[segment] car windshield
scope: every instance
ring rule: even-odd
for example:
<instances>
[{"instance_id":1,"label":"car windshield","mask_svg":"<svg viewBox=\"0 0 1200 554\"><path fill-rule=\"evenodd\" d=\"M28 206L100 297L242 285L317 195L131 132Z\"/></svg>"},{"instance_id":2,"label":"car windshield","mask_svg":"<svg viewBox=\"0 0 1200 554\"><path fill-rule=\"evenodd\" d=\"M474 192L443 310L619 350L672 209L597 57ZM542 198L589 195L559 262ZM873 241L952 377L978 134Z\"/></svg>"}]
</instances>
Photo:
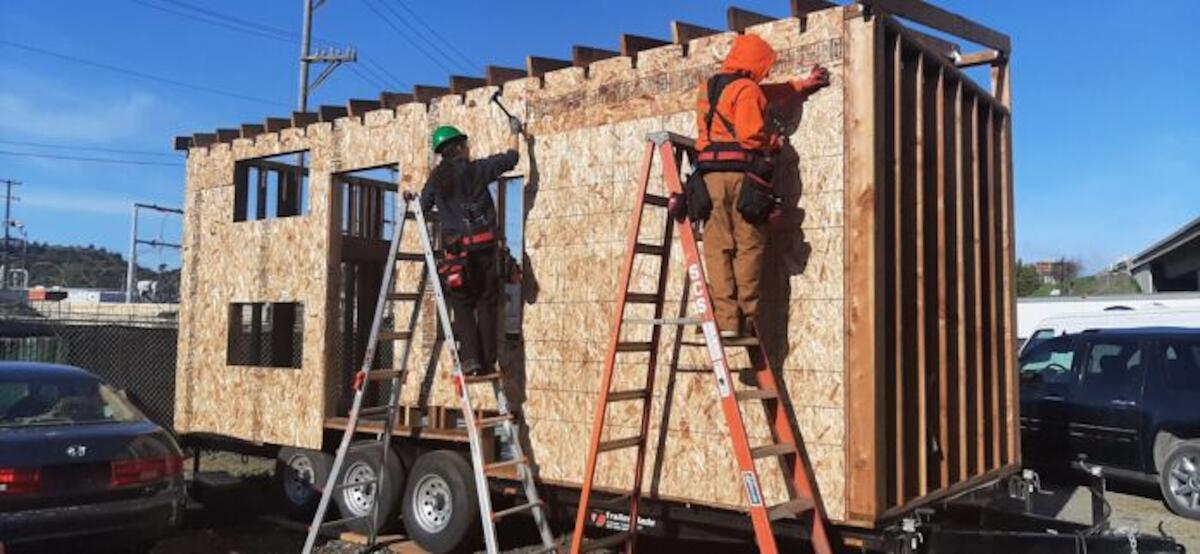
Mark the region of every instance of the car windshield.
<instances>
[{"instance_id":1,"label":"car windshield","mask_svg":"<svg viewBox=\"0 0 1200 554\"><path fill-rule=\"evenodd\" d=\"M72 377L39 378L35 377L0 377L0 428L24 427L43 425L64 425L138 421L146 418L125 399L122 394L97 380Z\"/></svg>"}]
</instances>

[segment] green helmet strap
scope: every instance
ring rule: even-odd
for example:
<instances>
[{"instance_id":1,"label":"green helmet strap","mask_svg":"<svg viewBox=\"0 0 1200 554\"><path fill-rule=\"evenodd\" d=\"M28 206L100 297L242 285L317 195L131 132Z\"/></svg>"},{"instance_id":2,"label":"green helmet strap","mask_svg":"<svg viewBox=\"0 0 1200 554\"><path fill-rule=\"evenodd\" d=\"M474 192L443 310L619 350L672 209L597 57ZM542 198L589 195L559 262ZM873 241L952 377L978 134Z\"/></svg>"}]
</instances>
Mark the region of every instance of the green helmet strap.
<instances>
[{"instance_id":1,"label":"green helmet strap","mask_svg":"<svg viewBox=\"0 0 1200 554\"><path fill-rule=\"evenodd\" d=\"M461 140L465 140L469 137L454 126L447 125L443 125L434 130L431 137L431 145L434 152L439 153L447 145Z\"/></svg>"}]
</instances>

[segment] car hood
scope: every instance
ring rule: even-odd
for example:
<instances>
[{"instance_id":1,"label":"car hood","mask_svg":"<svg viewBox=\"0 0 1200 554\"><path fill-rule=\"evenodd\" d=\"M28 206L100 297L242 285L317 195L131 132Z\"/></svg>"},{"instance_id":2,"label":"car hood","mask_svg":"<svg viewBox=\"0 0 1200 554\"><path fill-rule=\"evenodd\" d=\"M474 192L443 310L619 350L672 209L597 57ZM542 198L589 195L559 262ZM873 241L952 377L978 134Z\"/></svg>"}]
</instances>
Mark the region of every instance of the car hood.
<instances>
[{"instance_id":1,"label":"car hood","mask_svg":"<svg viewBox=\"0 0 1200 554\"><path fill-rule=\"evenodd\" d=\"M0 467L38 467L50 465L73 464L113 460L134 457L160 457L172 454L179 454L179 449L172 438L160 427L150 421L38 426L15 428L0 428Z\"/></svg>"}]
</instances>

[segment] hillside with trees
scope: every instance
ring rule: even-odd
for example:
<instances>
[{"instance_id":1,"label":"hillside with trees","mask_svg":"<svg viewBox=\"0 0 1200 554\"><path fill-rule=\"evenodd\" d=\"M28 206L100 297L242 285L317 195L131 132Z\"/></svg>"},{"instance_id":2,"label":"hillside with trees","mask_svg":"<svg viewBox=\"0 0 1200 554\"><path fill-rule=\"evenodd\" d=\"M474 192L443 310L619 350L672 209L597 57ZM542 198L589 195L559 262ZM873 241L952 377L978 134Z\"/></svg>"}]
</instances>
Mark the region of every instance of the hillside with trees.
<instances>
[{"instance_id":1,"label":"hillside with trees","mask_svg":"<svg viewBox=\"0 0 1200 554\"><path fill-rule=\"evenodd\" d=\"M128 262L121 254L93 246L56 245L31 241L25 253L15 247L9 254L11 267L20 267L24 256L25 268L29 270L31 286L86 288L113 290L123 290ZM156 270L138 266L137 280L159 280L159 297L174 298L178 289L179 269L160 268L161 272Z\"/></svg>"}]
</instances>

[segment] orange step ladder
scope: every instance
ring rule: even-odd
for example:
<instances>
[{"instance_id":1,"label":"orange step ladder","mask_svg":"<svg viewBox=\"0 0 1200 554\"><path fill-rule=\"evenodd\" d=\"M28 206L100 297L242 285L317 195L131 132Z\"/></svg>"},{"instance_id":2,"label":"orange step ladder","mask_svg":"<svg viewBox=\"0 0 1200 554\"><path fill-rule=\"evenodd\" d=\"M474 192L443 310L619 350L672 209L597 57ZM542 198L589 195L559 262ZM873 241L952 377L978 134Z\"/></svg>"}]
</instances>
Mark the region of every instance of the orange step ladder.
<instances>
[{"instance_id":1,"label":"orange step ladder","mask_svg":"<svg viewBox=\"0 0 1200 554\"><path fill-rule=\"evenodd\" d=\"M570 551L574 554L624 545L625 553L634 553L656 369L663 326L701 326L704 341L681 344L706 347L739 471L739 479L760 553L779 553L774 527L776 521L795 518L809 520L811 548L818 554L830 554L832 550L823 508L813 483L803 442L793 423L793 414L764 350L755 338L721 340L717 327L692 222L665 217L661 244L641 242L642 220L647 205L666 211L669 195L682 192L680 164L685 155L694 160L693 140L666 132L648 134L637 201L628 232L624 262L618 283L615 314L590 441L583 484ZM585 532L599 455L624 449L637 449L633 483L628 493L613 500L629 502L629 530L585 542ZM694 314L690 317L665 318L663 314L673 230L680 235L687 280L682 302L688 302ZM610 403L642 401L640 434L602 441L606 413ZM628 353L648 354L645 384L641 389L612 391L617 360ZM756 461L777 459L786 481L788 501L772 506L766 505ZM746 429L741 404L747 402L762 403L774 442L752 447ZM657 290L650 292L629 292L636 256L660 258ZM736 391L731 380L727 348L746 347L752 367L742 371L756 386ZM648 193L655 154L660 158L667 195ZM650 341L622 341L622 328L627 325L651 325ZM654 305L652 319L626 319L626 307L630 304Z\"/></svg>"}]
</instances>

